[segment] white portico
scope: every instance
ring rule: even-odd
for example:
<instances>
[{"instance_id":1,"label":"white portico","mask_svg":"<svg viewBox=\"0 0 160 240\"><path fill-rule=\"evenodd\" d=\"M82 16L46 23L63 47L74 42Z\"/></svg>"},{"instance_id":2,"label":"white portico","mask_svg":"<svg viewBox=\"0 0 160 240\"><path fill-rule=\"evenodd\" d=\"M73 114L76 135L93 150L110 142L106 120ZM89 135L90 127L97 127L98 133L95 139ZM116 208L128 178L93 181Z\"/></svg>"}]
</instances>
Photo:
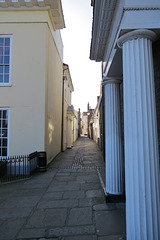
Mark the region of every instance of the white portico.
<instances>
[{"instance_id":1,"label":"white portico","mask_svg":"<svg viewBox=\"0 0 160 240\"><path fill-rule=\"evenodd\" d=\"M140 1L136 0L126 0L122 1L118 0L94 0L93 5L94 9L92 38L90 59L98 61L102 61L103 71L102 69L103 79L117 79L121 77L123 81L123 90L121 94L123 98L123 111L121 111L124 117L124 150L125 172L126 215L126 235L128 240L156 240L160 239L160 178L158 141L157 120L157 111L156 106L159 105L159 100L155 101L155 76L154 65L156 60L153 57L152 46L155 42L157 47L160 42L160 0L144 0ZM105 159L107 170L107 165L111 167L112 172L116 169L115 165L108 163L108 146L112 141L115 132L109 131L112 127L116 118L114 114L112 121L105 120L105 141L106 153ZM111 104L110 92L105 87L105 119L109 118L113 111L113 107L108 109ZM119 142L119 138L114 138L115 143L114 147L116 152L116 147ZM120 171L120 167L114 176L113 172L112 177L116 179ZM117 100L116 107L120 109L120 100ZM114 154L109 160L114 164ZM117 119L119 126L122 126L120 120ZM106 181L106 192L109 183ZM119 98L117 90L115 98ZM159 91L157 87L156 94Z\"/></svg>"}]
</instances>

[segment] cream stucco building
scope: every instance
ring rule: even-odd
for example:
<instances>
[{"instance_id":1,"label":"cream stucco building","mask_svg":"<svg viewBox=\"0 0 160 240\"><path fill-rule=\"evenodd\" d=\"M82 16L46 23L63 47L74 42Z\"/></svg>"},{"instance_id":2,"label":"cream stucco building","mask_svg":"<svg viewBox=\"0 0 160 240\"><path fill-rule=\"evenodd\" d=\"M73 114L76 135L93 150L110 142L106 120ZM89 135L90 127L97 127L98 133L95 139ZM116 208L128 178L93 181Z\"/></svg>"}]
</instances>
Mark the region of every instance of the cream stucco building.
<instances>
[{"instance_id":1,"label":"cream stucco building","mask_svg":"<svg viewBox=\"0 0 160 240\"><path fill-rule=\"evenodd\" d=\"M73 105L71 104L72 102L72 93L74 90L74 89L70 73L69 67L67 64L63 64L63 102L62 106L63 112L62 132L62 151L66 150L68 148L72 148L72 146L74 142L75 135L75 131L76 125L78 125L78 118L76 118L75 111ZM76 123L77 120L77 124Z\"/></svg>"},{"instance_id":2,"label":"cream stucco building","mask_svg":"<svg viewBox=\"0 0 160 240\"><path fill-rule=\"evenodd\" d=\"M0 148L1 152L1 156L10 155L28 154L34 151L47 151L48 161L61 151L61 133L62 111L62 91L63 69L63 47L60 33L60 29L64 28L64 22L61 1L55 0L43 0L5 1L0 0L0 5L0 115L1 121L0 136L1 144Z\"/></svg>"}]
</instances>

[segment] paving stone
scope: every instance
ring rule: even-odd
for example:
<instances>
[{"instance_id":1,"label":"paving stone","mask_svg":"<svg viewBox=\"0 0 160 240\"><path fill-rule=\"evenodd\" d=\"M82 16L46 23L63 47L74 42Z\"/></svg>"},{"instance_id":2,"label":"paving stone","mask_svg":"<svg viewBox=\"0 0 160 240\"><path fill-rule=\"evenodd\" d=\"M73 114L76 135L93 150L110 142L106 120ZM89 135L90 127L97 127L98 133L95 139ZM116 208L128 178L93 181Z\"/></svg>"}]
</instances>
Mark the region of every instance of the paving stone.
<instances>
[{"instance_id":1,"label":"paving stone","mask_svg":"<svg viewBox=\"0 0 160 240\"><path fill-rule=\"evenodd\" d=\"M96 227L97 235L101 236L106 235L114 235L123 234L125 231L125 218L124 213L123 211L118 209L119 210L111 211L96 211L95 214Z\"/></svg>"},{"instance_id":2,"label":"paving stone","mask_svg":"<svg viewBox=\"0 0 160 240\"><path fill-rule=\"evenodd\" d=\"M26 197L22 196L23 197L13 197L9 199L3 204L3 208L21 208L25 207L23 208L31 207L35 206L40 198L39 196L30 196Z\"/></svg>"},{"instance_id":3,"label":"paving stone","mask_svg":"<svg viewBox=\"0 0 160 240\"><path fill-rule=\"evenodd\" d=\"M82 191L70 191L64 192L63 199L78 199L86 197L85 196L85 192L81 190Z\"/></svg>"},{"instance_id":4,"label":"paving stone","mask_svg":"<svg viewBox=\"0 0 160 240\"><path fill-rule=\"evenodd\" d=\"M67 185L62 184L60 185L53 185L49 187L47 191L69 191L76 190L80 190L80 184L65 184Z\"/></svg>"},{"instance_id":5,"label":"paving stone","mask_svg":"<svg viewBox=\"0 0 160 240\"><path fill-rule=\"evenodd\" d=\"M98 183L84 183L86 184L81 184L81 189L84 190L90 190L101 189L101 185Z\"/></svg>"},{"instance_id":6,"label":"paving stone","mask_svg":"<svg viewBox=\"0 0 160 240\"><path fill-rule=\"evenodd\" d=\"M53 228L48 231L47 237L50 237L48 238L55 236L53 237L60 236L65 236L80 235L93 234L95 233L95 229L94 226L90 225L86 226L79 226L69 227L57 228Z\"/></svg>"},{"instance_id":7,"label":"paving stone","mask_svg":"<svg viewBox=\"0 0 160 240\"><path fill-rule=\"evenodd\" d=\"M105 204L105 198L103 197L96 197L94 198L89 198L79 199L79 207L91 206L101 204Z\"/></svg>"},{"instance_id":8,"label":"paving stone","mask_svg":"<svg viewBox=\"0 0 160 240\"><path fill-rule=\"evenodd\" d=\"M85 198L83 199L79 199L79 207L85 207L89 206L89 207L93 205L93 201L92 198Z\"/></svg>"},{"instance_id":9,"label":"paving stone","mask_svg":"<svg viewBox=\"0 0 160 240\"><path fill-rule=\"evenodd\" d=\"M65 192L47 192L47 194L46 192L42 198L42 200L48 201L53 200L62 199L62 197L64 193Z\"/></svg>"},{"instance_id":10,"label":"paving stone","mask_svg":"<svg viewBox=\"0 0 160 240\"><path fill-rule=\"evenodd\" d=\"M98 240L125 240L125 237L121 235L112 235L108 236L98 237ZM124 235L124 234L123 233L123 235Z\"/></svg>"},{"instance_id":11,"label":"paving stone","mask_svg":"<svg viewBox=\"0 0 160 240\"><path fill-rule=\"evenodd\" d=\"M94 175L86 176L88 175L83 175L81 176L77 176L76 180L79 181L85 181L89 183L97 182L98 180L98 176Z\"/></svg>"},{"instance_id":12,"label":"paving stone","mask_svg":"<svg viewBox=\"0 0 160 240\"><path fill-rule=\"evenodd\" d=\"M57 175L59 176L56 175L55 180L58 181L66 181L66 182L70 181L74 181L75 180L75 176L70 175L68 176L61 176Z\"/></svg>"},{"instance_id":13,"label":"paving stone","mask_svg":"<svg viewBox=\"0 0 160 240\"><path fill-rule=\"evenodd\" d=\"M90 198L95 197L102 197L104 194L102 190L89 190L86 192L86 196Z\"/></svg>"},{"instance_id":14,"label":"paving stone","mask_svg":"<svg viewBox=\"0 0 160 240\"><path fill-rule=\"evenodd\" d=\"M69 172L59 172L55 175L58 176L62 176L60 177L65 176L70 176L72 174Z\"/></svg>"},{"instance_id":15,"label":"paving stone","mask_svg":"<svg viewBox=\"0 0 160 240\"><path fill-rule=\"evenodd\" d=\"M97 211L110 210L115 210L116 208L116 204L114 203L106 204L105 202L104 204L100 204L96 205L93 206L93 210Z\"/></svg>"},{"instance_id":16,"label":"paving stone","mask_svg":"<svg viewBox=\"0 0 160 240\"><path fill-rule=\"evenodd\" d=\"M69 227L70 226L79 225L87 225L92 224L92 209L90 207L86 207L84 208L72 208L70 211L68 222Z\"/></svg>"},{"instance_id":17,"label":"paving stone","mask_svg":"<svg viewBox=\"0 0 160 240\"><path fill-rule=\"evenodd\" d=\"M44 237L46 236L46 228L31 228L27 229L23 228L18 235L16 239L17 240L28 240L36 238L34 239L38 240L36 239Z\"/></svg>"},{"instance_id":18,"label":"paving stone","mask_svg":"<svg viewBox=\"0 0 160 240\"><path fill-rule=\"evenodd\" d=\"M30 184L26 184L25 187L26 190L27 188L30 189L42 189L47 188L49 184L45 183L31 183L30 181Z\"/></svg>"},{"instance_id":19,"label":"paving stone","mask_svg":"<svg viewBox=\"0 0 160 240\"><path fill-rule=\"evenodd\" d=\"M17 217L19 218L24 217L28 217L26 216L30 215L31 212L33 208L0 208L0 219L4 219L3 220Z\"/></svg>"},{"instance_id":20,"label":"paving stone","mask_svg":"<svg viewBox=\"0 0 160 240\"><path fill-rule=\"evenodd\" d=\"M44 188L38 188L40 189L32 188L27 188L19 189L16 191L15 192L15 196L18 197L27 197L32 196L30 197L36 196L38 197L39 196L41 197L44 193L46 191L46 187Z\"/></svg>"},{"instance_id":21,"label":"paving stone","mask_svg":"<svg viewBox=\"0 0 160 240\"><path fill-rule=\"evenodd\" d=\"M0 225L0 239L3 240L7 240L14 239L17 233L18 232L19 232L22 226L26 220L26 218L14 218L10 219L6 220L8 221L4 221L2 225Z\"/></svg>"},{"instance_id":22,"label":"paving stone","mask_svg":"<svg viewBox=\"0 0 160 240\"><path fill-rule=\"evenodd\" d=\"M67 209L63 208L64 209L37 209L29 219L26 225L26 228L33 228L50 227L61 227L65 225L65 223L67 216Z\"/></svg>"},{"instance_id":23,"label":"paving stone","mask_svg":"<svg viewBox=\"0 0 160 240\"><path fill-rule=\"evenodd\" d=\"M83 236L76 235L76 236L65 237L61 240L97 240L97 237L93 235L89 235Z\"/></svg>"},{"instance_id":24,"label":"paving stone","mask_svg":"<svg viewBox=\"0 0 160 240\"><path fill-rule=\"evenodd\" d=\"M67 208L78 207L78 199L68 199L70 200L66 199L68 200L61 200L45 201L40 201L37 207L38 208Z\"/></svg>"}]
</instances>

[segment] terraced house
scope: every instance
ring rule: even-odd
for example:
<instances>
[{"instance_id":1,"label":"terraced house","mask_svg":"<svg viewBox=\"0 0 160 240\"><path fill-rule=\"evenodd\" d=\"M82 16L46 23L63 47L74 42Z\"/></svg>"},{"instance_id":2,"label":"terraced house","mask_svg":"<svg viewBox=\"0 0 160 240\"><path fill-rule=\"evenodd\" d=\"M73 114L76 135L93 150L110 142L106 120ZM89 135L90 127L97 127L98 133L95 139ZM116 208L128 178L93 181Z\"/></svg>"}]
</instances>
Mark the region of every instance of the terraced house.
<instances>
[{"instance_id":1,"label":"terraced house","mask_svg":"<svg viewBox=\"0 0 160 240\"><path fill-rule=\"evenodd\" d=\"M58 154L61 150L62 96L63 66L63 46L59 30L65 27L61 1L57 0L0 0L0 125L0 155L3 156L11 155L28 154L34 151L47 151L48 160Z\"/></svg>"},{"instance_id":2,"label":"terraced house","mask_svg":"<svg viewBox=\"0 0 160 240\"><path fill-rule=\"evenodd\" d=\"M92 34L90 59L102 62L102 87L104 91L103 97L105 112L105 152L106 174L106 195L122 195L125 190L126 200L126 218L127 240L156 240L160 239L160 180L159 161L160 123L159 119L160 115L160 13L160 0L92 0L93 12L93 27ZM125 189L124 186L124 172L125 174Z\"/></svg>"}]
</instances>

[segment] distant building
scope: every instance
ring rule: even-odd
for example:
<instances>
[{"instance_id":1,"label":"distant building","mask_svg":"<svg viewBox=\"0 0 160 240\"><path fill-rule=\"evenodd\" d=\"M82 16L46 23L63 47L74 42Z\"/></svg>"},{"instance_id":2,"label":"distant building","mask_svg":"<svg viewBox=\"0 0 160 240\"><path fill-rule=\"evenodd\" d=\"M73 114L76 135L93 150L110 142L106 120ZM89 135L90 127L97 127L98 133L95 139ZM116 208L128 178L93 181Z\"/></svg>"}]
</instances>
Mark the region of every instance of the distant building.
<instances>
[{"instance_id":1,"label":"distant building","mask_svg":"<svg viewBox=\"0 0 160 240\"><path fill-rule=\"evenodd\" d=\"M87 112L83 112L82 115L82 135L84 135L88 136L88 117Z\"/></svg>"},{"instance_id":2,"label":"distant building","mask_svg":"<svg viewBox=\"0 0 160 240\"><path fill-rule=\"evenodd\" d=\"M79 107L78 114L78 137L80 137L82 133L82 125L81 112Z\"/></svg>"},{"instance_id":3,"label":"distant building","mask_svg":"<svg viewBox=\"0 0 160 240\"><path fill-rule=\"evenodd\" d=\"M88 137L92 139L93 139L93 119L94 109L91 109L89 105L89 103L88 103L87 107L88 113L87 111L88 121Z\"/></svg>"},{"instance_id":4,"label":"distant building","mask_svg":"<svg viewBox=\"0 0 160 240\"><path fill-rule=\"evenodd\" d=\"M78 124L78 111L74 110L73 123L73 143L76 142L76 141L78 138L79 125Z\"/></svg>"},{"instance_id":5,"label":"distant building","mask_svg":"<svg viewBox=\"0 0 160 240\"><path fill-rule=\"evenodd\" d=\"M66 150L67 148L71 148L73 144L73 127L74 112L74 108L72 104L71 105L72 99L72 93L74 90L74 89L70 73L69 67L67 64L63 64L63 99L62 110L63 114L62 131L62 151Z\"/></svg>"},{"instance_id":6,"label":"distant building","mask_svg":"<svg viewBox=\"0 0 160 240\"><path fill-rule=\"evenodd\" d=\"M89 105L89 102L87 105L87 112L83 112L82 115L82 135L85 135L89 137L89 138L93 138L93 134L92 132L94 131L90 130L90 126L89 128L90 121L92 117L94 110L95 109L91 109Z\"/></svg>"}]
</instances>

